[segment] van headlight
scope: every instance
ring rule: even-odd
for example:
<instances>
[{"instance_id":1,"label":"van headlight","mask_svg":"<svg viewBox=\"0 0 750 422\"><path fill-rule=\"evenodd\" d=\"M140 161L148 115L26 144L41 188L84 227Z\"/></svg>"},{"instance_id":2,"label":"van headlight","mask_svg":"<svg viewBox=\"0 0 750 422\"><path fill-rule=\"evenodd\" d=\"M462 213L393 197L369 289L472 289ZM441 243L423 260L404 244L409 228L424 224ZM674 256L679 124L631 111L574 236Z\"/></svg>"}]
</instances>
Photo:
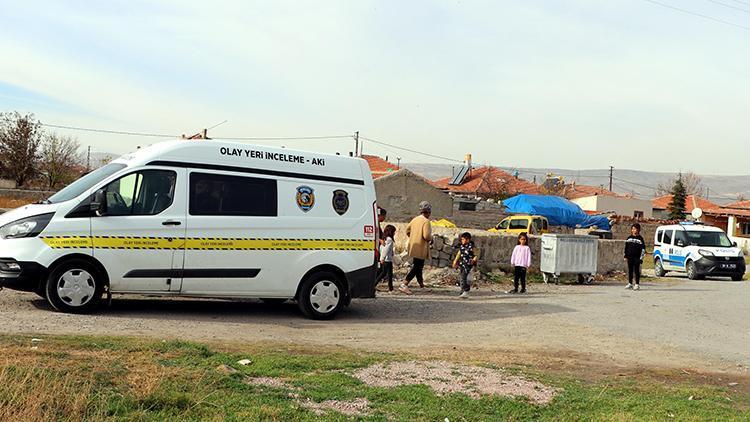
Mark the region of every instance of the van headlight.
<instances>
[{"instance_id":1,"label":"van headlight","mask_svg":"<svg viewBox=\"0 0 750 422\"><path fill-rule=\"evenodd\" d=\"M39 235L49 223L54 213L49 213L26 218L12 222L0 227L0 238L5 239L32 237Z\"/></svg>"},{"instance_id":2,"label":"van headlight","mask_svg":"<svg viewBox=\"0 0 750 422\"><path fill-rule=\"evenodd\" d=\"M703 249L699 249L698 252L701 255L705 257L712 257L716 255L712 252L708 250Z\"/></svg>"}]
</instances>

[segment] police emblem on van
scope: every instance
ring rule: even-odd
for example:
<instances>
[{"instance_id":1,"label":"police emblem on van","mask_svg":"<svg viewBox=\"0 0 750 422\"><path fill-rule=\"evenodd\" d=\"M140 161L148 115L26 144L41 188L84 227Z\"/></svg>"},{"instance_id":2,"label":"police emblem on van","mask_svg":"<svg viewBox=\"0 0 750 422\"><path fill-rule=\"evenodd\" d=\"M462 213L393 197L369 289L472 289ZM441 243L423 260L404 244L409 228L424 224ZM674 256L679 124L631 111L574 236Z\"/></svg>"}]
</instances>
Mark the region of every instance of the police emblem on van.
<instances>
[{"instance_id":1,"label":"police emblem on van","mask_svg":"<svg viewBox=\"0 0 750 422\"><path fill-rule=\"evenodd\" d=\"M315 200L314 189L307 186L299 186L297 188L296 201L298 206L302 211L307 212L313 208L315 204Z\"/></svg>"},{"instance_id":2,"label":"police emblem on van","mask_svg":"<svg viewBox=\"0 0 750 422\"><path fill-rule=\"evenodd\" d=\"M332 204L334 209L338 215L342 215L346 213L349 209L349 205L348 192L341 190L334 190L333 195Z\"/></svg>"}]
</instances>

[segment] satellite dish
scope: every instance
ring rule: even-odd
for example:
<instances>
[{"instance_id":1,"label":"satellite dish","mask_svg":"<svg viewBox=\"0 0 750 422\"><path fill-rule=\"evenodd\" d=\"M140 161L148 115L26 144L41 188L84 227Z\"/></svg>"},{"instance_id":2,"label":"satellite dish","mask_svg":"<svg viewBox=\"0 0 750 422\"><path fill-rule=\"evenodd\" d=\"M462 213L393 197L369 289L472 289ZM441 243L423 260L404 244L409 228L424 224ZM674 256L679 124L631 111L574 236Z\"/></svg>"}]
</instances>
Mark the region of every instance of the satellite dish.
<instances>
[{"instance_id":1,"label":"satellite dish","mask_svg":"<svg viewBox=\"0 0 750 422\"><path fill-rule=\"evenodd\" d=\"M695 207L697 208L694 208L691 214L694 219L697 220L698 220L703 216L703 212L701 208Z\"/></svg>"}]
</instances>

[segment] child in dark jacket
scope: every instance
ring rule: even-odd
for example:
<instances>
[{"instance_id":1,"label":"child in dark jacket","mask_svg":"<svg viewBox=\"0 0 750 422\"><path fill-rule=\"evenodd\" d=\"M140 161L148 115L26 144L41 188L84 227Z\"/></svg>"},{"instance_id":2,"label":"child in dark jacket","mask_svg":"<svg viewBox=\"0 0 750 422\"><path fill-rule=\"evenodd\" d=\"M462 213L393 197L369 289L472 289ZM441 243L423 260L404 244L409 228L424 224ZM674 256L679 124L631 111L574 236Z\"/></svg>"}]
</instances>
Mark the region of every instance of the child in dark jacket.
<instances>
[{"instance_id":1,"label":"child in dark jacket","mask_svg":"<svg viewBox=\"0 0 750 422\"><path fill-rule=\"evenodd\" d=\"M628 273L628 282L626 289L640 290L641 265L646 251L645 240L640 234L641 226L637 222L631 226L631 235L626 239L624 254L624 258L627 263Z\"/></svg>"},{"instance_id":2,"label":"child in dark jacket","mask_svg":"<svg viewBox=\"0 0 750 422\"><path fill-rule=\"evenodd\" d=\"M471 288L469 276L470 272L477 263L478 259L477 252L476 254L474 243L471 239L471 234L467 232L460 235L460 243L458 252L453 262L453 267L459 269L460 279L460 283L462 292L459 297L465 299L469 297L469 292Z\"/></svg>"}]
</instances>

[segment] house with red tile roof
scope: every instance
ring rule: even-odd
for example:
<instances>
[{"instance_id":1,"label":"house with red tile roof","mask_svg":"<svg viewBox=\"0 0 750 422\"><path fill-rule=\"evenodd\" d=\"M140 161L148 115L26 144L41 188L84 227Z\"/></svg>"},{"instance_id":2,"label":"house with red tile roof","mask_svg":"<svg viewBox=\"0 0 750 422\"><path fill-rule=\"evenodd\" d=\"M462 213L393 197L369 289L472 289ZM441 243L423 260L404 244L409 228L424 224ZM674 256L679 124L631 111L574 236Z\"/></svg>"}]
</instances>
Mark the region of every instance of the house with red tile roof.
<instances>
[{"instance_id":1,"label":"house with red tile roof","mask_svg":"<svg viewBox=\"0 0 750 422\"><path fill-rule=\"evenodd\" d=\"M466 195L474 195L491 198L503 198L512 196L523 193L528 194L541 194L540 186L514 176L509 173L495 167L487 166L475 168L470 170L459 184L451 185L452 177L440 179L433 182L435 186L455 194Z\"/></svg>"},{"instance_id":2,"label":"house with red tile roof","mask_svg":"<svg viewBox=\"0 0 750 422\"><path fill-rule=\"evenodd\" d=\"M750 210L750 200L742 200L735 202L724 206L724 208L745 209L746 209Z\"/></svg>"},{"instance_id":3,"label":"house with red tile roof","mask_svg":"<svg viewBox=\"0 0 750 422\"><path fill-rule=\"evenodd\" d=\"M715 208L719 208L719 205L697 195L688 195L686 199L686 205L685 218L689 217L695 208L699 208L703 210ZM653 217L657 219L669 219L669 212L668 208L669 204L672 200L672 195L670 194L652 199L652 203Z\"/></svg>"},{"instance_id":4,"label":"house with red tile roof","mask_svg":"<svg viewBox=\"0 0 750 422\"><path fill-rule=\"evenodd\" d=\"M630 196L622 195L604 188L577 184L571 184L565 186L562 192L563 196L577 204L586 212L595 214L604 213L614 214L620 216L632 217L638 219L649 219L653 217L651 201L640 199Z\"/></svg>"},{"instance_id":5,"label":"house with red tile roof","mask_svg":"<svg viewBox=\"0 0 750 422\"><path fill-rule=\"evenodd\" d=\"M395 165L380 157L371 155L362 155L361 158L365 159L369 165L372 175L373 179L377 179L388 174L395 172L399 170L398 166Z\"/></svg>"}]
</instances>

